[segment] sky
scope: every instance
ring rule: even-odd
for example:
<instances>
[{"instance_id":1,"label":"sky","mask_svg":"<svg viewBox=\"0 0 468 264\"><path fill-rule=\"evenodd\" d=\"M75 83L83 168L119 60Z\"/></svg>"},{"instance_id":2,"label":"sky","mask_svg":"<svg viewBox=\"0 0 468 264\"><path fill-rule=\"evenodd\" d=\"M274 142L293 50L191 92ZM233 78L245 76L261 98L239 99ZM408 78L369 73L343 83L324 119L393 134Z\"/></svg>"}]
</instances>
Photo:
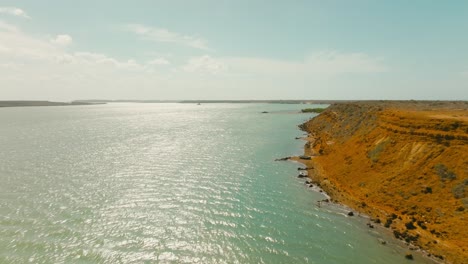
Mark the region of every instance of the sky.
<instances>
[{"instance_id":1,"label":"sky","mask_svg":"<svg viewBox=\"0 0 468 264\"><path fill-rule=\"evenodd\" d=\"M402 0L309 1L291 0L195 0L191 1L173 0L167 1L149 0L127 1L103 0L46 0L0 0L0 100L44 100L67 101L85 99L146 99L151 100L214 99L375 99L468 100L468 1Z\"/></svg>"}]
</instances>

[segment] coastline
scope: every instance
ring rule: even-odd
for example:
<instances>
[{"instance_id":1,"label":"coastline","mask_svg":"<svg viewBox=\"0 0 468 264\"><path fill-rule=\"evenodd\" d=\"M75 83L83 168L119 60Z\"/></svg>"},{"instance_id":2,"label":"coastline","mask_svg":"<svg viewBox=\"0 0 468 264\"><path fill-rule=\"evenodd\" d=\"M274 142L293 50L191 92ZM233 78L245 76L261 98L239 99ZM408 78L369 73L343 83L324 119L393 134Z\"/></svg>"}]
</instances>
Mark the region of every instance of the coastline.
<instances>
[{"instance_id":1,"label":"coastline","mask_svg":"<svg viewBox=\"0 0 468 264\"><path fill-rule=\"evenodd\" d=\"M424 263L430 263L439 264L444 263L442 260L438 259L432 255L426 250L407 243L401 239L395 239L392 234L392 230L383 226L375 222L371 215L352 206L352 203L345 202L346 198L352 198L340 192L339 188L328 181L319 164L315 162L313 158L310 160L305 160L301 159L297 156L292 156L289 160L302 164L307 168L308 174L308 180L304 183L315 192L319 192L327 198L318 202L317 206L326 208L331 206L338 207L343 211L343 216L361 218L362 224L367 226L367 227L380 235L376 239L376 243L395 248L397 250L405 249L406 253L402 254L402 260L407 254L424 259ZM392 239L397 241L389 242L388 239ZM338 198L345 198L344 200L338 200ZM385 240L381 237L389 238ZM348 214L352 212L352 216ZM307 155L306 151L304 154Z\"/></svg>"},{"instance_id":2,"label":"coastline","mask_svg":"<svg viewBox=\"0 0 468 264\"><path fill-rule=\"evenodd\" d=\"M25 107L46 106L69 106L88 105L92 105L103 104L105 103L89 102L74 101L70 102L62 102L42 101L0 101L0 108L5 107Z\"/></svg>"},{"instance_id":3,"label":"coastline","mask_svg":"<svg viewBox=\"0 0 468 264\"><path fill-rule=\"evenodd\" d=\"M410 111L427 111L427 104L423 104L416 107L403 104L396 106L388 102L384 104L361 104L357 103L332 105L325 113L316 117L300 126L308 135L303 138L306 142L303 155L310 156L311 160L306 160L299 157L290 157L294 161L299 162L305 165L311 182L319 187L330 196L330 202L344 205L369 218L371 225L378 227L406 244L409 252L420 251L422 255L436 263L463 263L466 255L463 246L466 241L452 239L459 234L452 235L448 229L435 229L436 224L441 221L438 217L436 221L431 219L429 214L420 213L416 210L407 215L407 211L424 203L402 202L393 206L391 200L384 204L380 201L390 198L385 195L374 192L387 183L385 178L381 182L373 185L374 191L367 189L363 192L358 188L367 183L368 178L352 176L356 167L371 167L371 175L379 175L381 168L372 162L364 164L361 160L347 156L343 157L337 148L356 147L349 144L353 135L358 134L363 137L368 137L374 130L383 128L379 119L381 111L397 108L402 112ZM459 114L458 110L459 104L451 108L444 104L436 110L446 115L453 110ZM337 173L342 173L353 178L352 181L363 181L357 186L348 186L350 180L345 178ZM452 146L466 148L464 134L455 134L461 139L462 143L457 145L451 142ZM456 115L450 116L465 123L466 113L462 103L462 117ZM360 108L357 115L351 112L351 117L344 112L356 107ZM347 118L359 118L355 127L348 122ZM421 186L411 186L412 181L399 183L415 189ZM355 155L365 151L353 149ZM463 215L467 212L457 212L462 217L458 217L463 221ZM407 138L398 138L392 135L397 140L405 141ZM352 131L344 137L344 130ZM346 123L345 130L340 123ZM428 231L426 226L435 228ZM337 130L336 123L342 130ZM324 120L331 117L335 117L330 120ZM462 230L457 232L464 233L462 225ZM372 198L377 197L381 198L376 200ZM416 141L422 139L412 138ZM434 192L438 190L433 186ZM442 183L447 186L447 181ZM457 224L454 219L449 219ZM366 151L366 158L369 158ZM335 160L333 164L329 162Z\"/></svg>"}]
</instances>

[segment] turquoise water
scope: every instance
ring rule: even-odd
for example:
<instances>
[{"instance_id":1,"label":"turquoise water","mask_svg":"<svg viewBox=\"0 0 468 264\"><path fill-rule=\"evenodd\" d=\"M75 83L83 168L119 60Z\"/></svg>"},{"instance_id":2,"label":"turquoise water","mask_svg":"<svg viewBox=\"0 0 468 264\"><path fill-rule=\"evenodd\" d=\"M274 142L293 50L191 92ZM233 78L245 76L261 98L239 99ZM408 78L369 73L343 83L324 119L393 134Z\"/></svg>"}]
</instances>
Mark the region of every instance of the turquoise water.
<instances>
[{"instance_id":1,"label":"turquoise water","mask_svg":"<svg viewBox=\"0 0 468 264\"><path fill-rule=\"evenodd\" d=\"M111 104L91 106L0 108L0 263L294 263L405 263L403 253L397 247L379 245L376 232L366 228L365 222L357 217L346 217L345 210L338 207L315 207L316 201L324 198L322 194L309 189L296 177L299 165L291 162L273 162L275 158L301 154L304 141L293 139L303 134L296 126L314 115L295 113L304 105L254 104Z\"/></svg>"}]
</instances>

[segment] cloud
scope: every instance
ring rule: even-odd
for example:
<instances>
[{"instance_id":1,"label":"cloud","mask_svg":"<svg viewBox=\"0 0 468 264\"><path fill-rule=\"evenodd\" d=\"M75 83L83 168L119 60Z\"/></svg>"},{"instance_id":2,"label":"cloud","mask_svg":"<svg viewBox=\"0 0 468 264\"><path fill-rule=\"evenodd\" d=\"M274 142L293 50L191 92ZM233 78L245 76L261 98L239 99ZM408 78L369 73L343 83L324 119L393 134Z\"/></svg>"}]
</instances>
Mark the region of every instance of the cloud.
<instances>
[{"instance_id":1,"label":"cloud","mask_svg":"<svg viewBox=\"0 0 468 264\"><path fill-rule=\"evenodd\" d=\"M30 19L30 18L25 11L19 8L15 7L0 7L0 14L7 14L11 15L28 19Z\"/></svg>"},{"instance_id":2,"label":"cloud","mask_svg":"<svg viewBox=\"0 0 468 264\"><path fill-rule=\"evenodd\" d=\"M0 21L0 99L33 99L66 100L85 98L132 98L173 99L197 99L228 98L233 99L311 97L322 98L332 91L340 90L344 99L357 93L349 81L348 74L366 76L388 70L383 60L363 53L347 53L335 51L325 51L313 53L299 60L286 60L257 57L237 57L204 55L187 58L171 56L171 63L166 59L167 55L153 54L145 61L138 61L131 58L121 59L105 54L88 51L75 51L63 48L59 43L70 44L73 40L68 41L63 37L57 37L52 40L46 35L25 33L19 28Z\"/></svg>"},{"instance_id":3,"label":"cloud","mask_svg":"<svg viewBox=\"0 0 468 264\"><path fill-rule=\"evenodd\" d=\"M0 23L0 77L0 94L3 99L15 98L34 99L44 95L46 99L50 96L59 97L79 98L96 95L100 96L110 95L116 91L139 85L149 86L147 79L154 81L158 78L149 75L148 70L149 65L141 64L132 59L120 60L104 54L89 52L68 52L59 45L70 44L71 38L59 36L53 40L29 35L11 25L4 23Z\"/></svg>"},{"instance_id":4,"label":"cloud","mask_svg":"<svg viewBox=\"0 0 468 264\"><path fill-rule=\"evenodd\" d=\"M182 68L184 71L193 73L194 72L199 72L215 74L220 72L224 70L225 69L225 65L222 59L216 59L206 55L203 56L190 58L188 61Z\"/></svg>"},{"instance_id":5,"label":"cloud","mask_svg":"<svg viewBox=\"0 0 468 264\"><path fill-rule=\"evenodd\" d=\"M207 45L206 41L198 37L191 36L173 32L163 28L151 27L139 24L129 24L124 27L126 31L129 31L144 38L145 39L157 42L173 43L197 49L204 50L211 50Z\"/></svg>"},{"instance_id":6,"label":"cloud","mask_svg":"<svg viewBox=\"0 0 468 264\"><path fill-rule=\"evenodd\" d=\"M53 39L50 41L54 44L56 44L60 46L67 46L71 44L72 44L73 40L72 37L66 34L62 34L64 35L58 35Z\"/></svg>"},{"instance_id":7,"label":"cloud","mask_svg":"<svg viewBox=\"0 0 468 264\"><path fill-rule=\"evenodd\" d=\"M238 75L260 75L287 76L330 77L345 74L358 74L377 73L384 72L388 70L381 59L372 57L362 53L340 53L336 51L324 51L313 53L300 61L293 61L256 57L222 57L216 58L206 55L190 58L182 68L185 72L200 72L216 74L223 73Z\"/></svg>"},{"instance_id":8,"label":"cloud","mask_svg":"<svg viewBox=\"0 0 468 264\"><path fill-rule=\"evenodd\" d=\"M19 29L15 26L4 22L0 20L0 29L1 31L10 32L17 32L18 30Z\"/></svg>"},{"instance_id":9,"label":"cloud","mask_svg":"<svg viewBox=\"0 0 468 264\"><path fill-rule=\"evenodd\" d=\"M169 61L163 58L156 58L158 59L149 60L151 61L147 62L148 65L169 65L170 63Z\"/></svg>"},{"instance_id":10,"label":"cloud","mask_svg":"<svg viewBox=\"0 0 468 264\"><path fill-rule=\"evenodd\" d=\"M292 61L253 57L245 58L224 58L223 61L231 70L259 74L304 75L329 76L333 76L350 73L354 74L365 73L378 73L388 71L387 67L383 64L382 59L372 57L362 53L342 53L335 51L323 51L321 52L313 53L301 61Z\"/></svg>"}]
</instances>

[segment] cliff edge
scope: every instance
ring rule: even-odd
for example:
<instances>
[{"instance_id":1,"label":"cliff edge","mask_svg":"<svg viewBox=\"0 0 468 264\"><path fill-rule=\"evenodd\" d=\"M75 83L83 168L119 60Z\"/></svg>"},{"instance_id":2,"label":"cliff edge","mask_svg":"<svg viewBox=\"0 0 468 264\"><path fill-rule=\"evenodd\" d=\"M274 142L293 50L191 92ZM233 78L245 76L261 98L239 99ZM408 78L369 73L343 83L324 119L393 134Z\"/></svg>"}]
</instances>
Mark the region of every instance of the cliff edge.
<instances>
[{"instance_id":1,"label":"cliff edge","mask_svg":"<svg viewBox=\"0 0 468 264\"><path fill-rule=\"evenodd\" d=\"M347 205L370 216L374 221L392 229L395 237L405 240L410 245L424 249L432 256L450 263L465 263L468 259L468 134L468 102L359 102L334 104L318 116L301 125L302 129L308 132L305 154L314 157L309 161L304 161L308 167L309 175L317 183L336 201Z\"/></svg>"}]
</instances>

